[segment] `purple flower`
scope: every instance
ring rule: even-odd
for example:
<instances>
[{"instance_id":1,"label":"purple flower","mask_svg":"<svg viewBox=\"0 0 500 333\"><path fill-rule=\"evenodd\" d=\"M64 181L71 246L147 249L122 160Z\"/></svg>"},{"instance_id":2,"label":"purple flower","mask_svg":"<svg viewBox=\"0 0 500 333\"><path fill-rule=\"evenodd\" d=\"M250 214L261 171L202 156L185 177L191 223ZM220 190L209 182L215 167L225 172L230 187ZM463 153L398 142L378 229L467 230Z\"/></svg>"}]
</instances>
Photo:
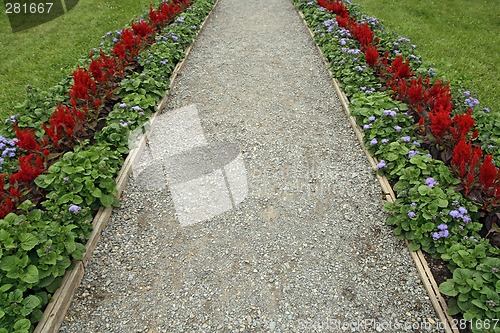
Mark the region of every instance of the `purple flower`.
<instances>
[{"instance_id":1,"label":"purple flower","mask_svg":"<svg viewBox=\"0 0 500 333\"><path fill-rule=\"evenodd\" d=\"M78 213L81 209L81 207L77 205L72 205L69 207L69 211L74 213Z\"/></svg>"},{"instance_id":2,"label":"purple flower","mask_svg":"<svg viewBox=\"0 0 500 333\"><path fill-rule=\"evenodd\" d=\"M404 142L410 142L411 140L410 136L404 136L406 137L402 137L401 140Z\"/></svg>"},{"instance_id":3,"label":"purple flower","mask_svg":"<svg viewBox=\"0 0 500 333\"><path fill-rule=\"evenodd\" d=\"M413 202L409 205L413 207L417 206L417 203Z\"/></svg>"},{"instance_id":4,"label":"purple flower","mask_svg":"<svg viewBox=\"0 0 500 333\"><path fill-rule=\"evenodd\" d=\"M490 113L491 112L489 108L484 108L484 110L483 108L484 112Z\"/></svg>"},{"instance_id":5,"label":"purple flower","mask_svg":"<svg viewBox=\"0 0 500 333\"><path fill-rule=\"evenodd\" d=\"M401 131L402 128L401 127L396 125L395 127L394 125L394 129L398 132Z\"/></svg>"},{"instance_id":6,"label":"purple flower","mask_svg":"<svg viewBox=\"0 0 500 333\"><path fill-rule=\"evenodd\" d=\"M383 160L382 160L377 164L377 168L380 169L384 168L386 166L386 162Z\"/></svg>"},{"instance_id":7,"label":"purple flower","mask_svg":"<svg viewBox=\"0 0 500 333\"><path fill-rule=\"evenodd\" d=\"M376 117L372 115L373 116L371 116L367 119L371 122L375 121Z\"/></svg>"},{"instance_id":8,"label":"purple flower","mask_svg":"<svg viewBox=\"0 0 500 333\"><path fill-rule=\"evenodd\" d=\"M469 216L465 216L462 218L464 223L466 223L466 224L471 222L471 218Z\"/></svg>"},{"instance_id":9,"label":"purple flower","mask_svg":"<svg viewBox=\"0 0 500 333\"><path fill-rule=\"evenodd\" d=\"M172 35L171 37L176 43L178 41L178 37L174 35Z\"/></svg>"},{"instance_id":10,"label":"purple flower","mask_svg":"<svg viewBox=\"0 0 500 333\"><path fill-rule=\"evenodd\" d=\"M184 18L180 17L178 17L176 21L182 23L185 21Z\"/></svg>"},{"instance_id":11,"label":"purple flower","mask_svg":"<svg viewBox=\"0 0 500 333\"><path fill-rule=\"evenodd\" d=\"M439 233L438 232L434 232L432 235L433 240L437 240L441 237Z\"/></svg>"},{"instance_id":12,"label":"purple flower","mask_svg":"<svg viewBox=\"0 0 500 333\"><path fill-rule=\"evenodd\" d=\"M383 142L384 144L389 142L389 140L385 138L381 140L382 144Z\"/></svg>"},{"instance_id":13,"label":"purple flower","mask_svg":"<svg viewBox=\"0 0 500 333\"><path fill-rule=\"evenodd\" d=\"M445 224L439 224L437 228L442 231L448 229L448 226Z\"/></svg>"},{"instance_id":14,"label":"purple flower","mask_svg":"<svg viewBox=\"0 0 500 333\"><path fill-rule=\"evenodd\" d=\"M439 234L440 236L445 238L449 236L449 231L446 229L439 232Z\"/></svg>"},{"instance_id":15,"label":"purple flower","mask_svg":"<svg viewBox=\"0 0 500 333\"><path fill-rule=\"evenodd\" d=\"M462 207L459 207L458 210L461 215L467 214L467 212L468 212L466 208Z\"/></svg>"},{"instance_id":16,"label":"purple flower","mask_svg":"<svg viewBox=\"0 0 500 333\"><path fill-rule=\"evenodd\" d=\"M64 177L63 180L65 182L66 182L70 179L68 177Z\"/></svg>"},{"instance_id":17,"label":"purple flower","mask_svg":"<svg viewBox=\"0 0 500 333\"><path fill-rule=\"evenodd\" d=\"M414 218L416 216L415 212L411 211L406 214L411 218Z\"/></svg>"},{"instance_id":18,"label":"purple flower","mask_svg":"<svg viewBox=\"0 0 500 333\"><path fill-rule=\"evenodd\" d=\"M376 138L373 138L370 142L371 145L376 145L378 142Z\"/></svg>"},{"instance_id":19,"label":"purple flower","mask_svg":"<svg viewBox=\"0 0 500 333\"><path fill-rule=\"evenodd\" d=\"M451 211L450 211L449 215L453 217L453 218L457 218L462 217L462 216L458 210L453 210Z\"/></svg>"},{"instance_id":20,"label":"purple flower","mask_svg":"<svg viewBox=\"0 0 500 333\"><path fill-rule=\"evenodd\" d=\"M385 116L392 116L390 117L396 116L396 112L393 110L384 110L383 112Z\"/></svg>"},{"instance_id":21,"label":"purple flower","mask_svg":"<svg viewBox=\"0 0 500 333\"><path fill-rule=\"evenodd\" d=\"M426 179L425 183L429 188L433 188L436 184L437 185L439 184L431 177L430 177Z\"/></svg>"},{"instance_id":22,"label":"purple flower","mask_svg":"<svg viewBox=\"0 0 500 333\"><path fill-rule=\"evenodd\" d=\"M133 106L131 109L135 111L140 111L143 109L139 106Z\"/></svg>"},{"instance_id":23,"label":"purple flower","mask_svg":"<svg viewBox=\"0 0 500 333\"><path fill-rule=\"evenodd\" d=\"M363 129L367 130L368 129L372 127L372 124L365 124L363 127Z\"/></svg>"},{"instance_id":24,"label":"purple flower","mask_svg":"<svg viewBox=\"0 0 500 333\"><path fill-rule=\"evenodd\" d=\"M127 104L125 103L120 103L119 106L121 108L126 108L127 106Z\"/></svg>"},{"instance_id":25,"label":"purple flower","mask_svg":"<svg viewBox=\"0 0 500 333\"><path fill-rule=\"evenodd\" d=\"M416 155L418 154L418 152L413 150L410 150L408 153L408 157L411 158Z\"/></svg>"},{"instance_id":26,"label":"purple flower","mask_svg":"<svg viewBox=\"0 0 500 333\"><path fill-rule=\"evenodd\" d=\"M413 141L413 143L416 147L420 147L422 145L417 141Z\"/></svg>"}]
</instances>

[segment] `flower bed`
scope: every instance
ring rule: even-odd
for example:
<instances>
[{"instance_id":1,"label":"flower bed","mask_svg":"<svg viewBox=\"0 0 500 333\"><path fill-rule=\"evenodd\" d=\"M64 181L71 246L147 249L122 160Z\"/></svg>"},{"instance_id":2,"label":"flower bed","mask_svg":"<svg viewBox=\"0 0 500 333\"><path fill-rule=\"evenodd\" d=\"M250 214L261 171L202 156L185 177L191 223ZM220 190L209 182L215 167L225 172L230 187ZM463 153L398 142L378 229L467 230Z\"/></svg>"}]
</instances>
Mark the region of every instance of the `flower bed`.
<instances>
[{"instance_id":1,"label":"flower bed","mask_svg":"<svg viewBox=\"0 0 500 333\"><path fill-rule=\"evenodd\" d=\"M144 125L155 110L156 103L165 93L169 77L178 61L184 57L184 50L194 39L201 23L214 5L215 0L172 0L151 8L142 19L132 21L130 26L105 35L99 49L94 49L88 57L84 57L78 67L66 81L44 93L29 87L27 100L18 107L19 114L9 118L1 129L0 142L2 149L0 184L0 332L30 332L41 317L43 309L47 305L73 260L81 259L85 251L85 244L91 232L93 216L100 206L118 205L115 178L129 150L130 133Z\"/></svg>"},{"instance_id":2,"label":"flower bed","mask_svg":"<svg viewBox=\"0 0 500 333\"><path fill-rule=\"evenodd\" d=\"M385 204L391 215L388 221L397 236L408 239L411 251L421 249L433 256L445 260L454 277L440 285L440 291L450 297L448 304L450 314L461 314L473 332L500 332L500 326L495 321L500 313L500 264L497 233L500 214L500 171L496 164L500 162L499 138L500 120L498 113L492 113L487 109L479 110L477 100L468 91L441 80L431 68L424 66L410 41L385 30L379 20L364 15L358 6L349 2L321 0L316 1L294 0L295 4L302 12L330 66L333 75L341 82L343 90L350 100L350 109L363 131L367 148L378 160L377 172L387 176L397 194L397 202Z\"/></svg>"}]
</instances>

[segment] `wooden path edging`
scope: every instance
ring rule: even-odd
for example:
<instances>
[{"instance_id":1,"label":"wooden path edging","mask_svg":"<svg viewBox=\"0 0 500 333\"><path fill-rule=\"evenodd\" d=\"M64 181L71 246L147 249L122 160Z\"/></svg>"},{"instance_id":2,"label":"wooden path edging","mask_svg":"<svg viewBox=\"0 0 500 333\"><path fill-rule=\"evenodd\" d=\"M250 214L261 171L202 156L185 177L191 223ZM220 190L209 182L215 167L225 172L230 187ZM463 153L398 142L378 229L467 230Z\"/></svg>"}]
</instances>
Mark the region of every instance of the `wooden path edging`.
<instances>
[{"instance_id":1,"label":"wooden path edging","mask_svg":"<svg viewBox=\"0 0 500 333\"><path fill-rule=\"evenodd\" d=\"M53 333L58 331L70 306L72 299L82 280L88 261L91 257L102 232L109 222L113 208L111 207L101 207L97 212L92 222L93 230L89 239L86 245L86 251L81 261L74 262L73 267L66 272L61 285L54 294L50 302L48 303L41 319L38 323L33 333ZM165 107L169 97L174 81L189 55L195 43L198 36L204 28L218 4L219 0L216 0L211 10L202 23L193 42L188 47L185 51L185 55L182 61L177 64L170 77L170 84L166 91L164 96L157 106L158 110L153 115L149 121L150 127L138 140L136 147L130 151L116 179L117 192L117 198L121 197L132 171L132 167L139 159L146 146L149 144L149 139L151 134L151 130Z\"/></svg>"},{"instance_id":2,"label":"wooden path edging","mask_svg":"<svg viewBox=\"0 0 500 333\"><path fill-rule=\"evenodd\" d=\"M429 296L431 302L437 314L447 333L460 333L452 317L448 314L446 302L440 293L438 285L421 250L414 252L410 250L406 241L409 252L414 262L421 280ZM361 129L358 125L355 118L351 115L349 107L349 101L346 95L341 89L340 84L337 79L332 77L332 82L337 95L342 105L342 107L369 162L372 168L376 170L377 166L377 161L369 152L364 143L364 135ZM376 175L387 201L392 202L396 202L396 197L386 177L376 174ZM308 25L302 12L296 10L301 19L308 31L327 69L329 68L329 63L318 44L314 40L314 34ZM436 324L433 318L426 318L432 324Z\"/></svg>"}]
</instances>

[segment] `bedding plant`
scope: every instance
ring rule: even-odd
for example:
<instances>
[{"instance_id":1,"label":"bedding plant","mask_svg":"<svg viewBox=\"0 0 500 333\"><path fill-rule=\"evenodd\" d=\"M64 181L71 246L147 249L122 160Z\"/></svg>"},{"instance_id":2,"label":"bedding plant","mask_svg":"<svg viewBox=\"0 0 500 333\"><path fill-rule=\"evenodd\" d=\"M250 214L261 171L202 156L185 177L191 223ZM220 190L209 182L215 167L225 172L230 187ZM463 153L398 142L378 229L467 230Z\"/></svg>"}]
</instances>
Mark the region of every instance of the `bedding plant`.
<instances>
[{"instance_id":1,"label":"bedding plant","mask_svg":"<svg viewBox=\"0 0 500 333\"><path fill-rule=\"evenodd\" d=\"M169 77L178 61L183 58L185 49L193 41L202 22L214 5L215 0L171 0L152 5L143 16L122 29L106 33L102 38L102 43L81 60L78 66L66 80L46 91L27 86L27 99L17 106L17 114L8 118L0 129L0 239L0 332L31 332L73 261L82 258L87 240L91 233L93 216L100 206L118 205L115 179L130 148L129 134L146 123L167 89Z\"/></svg>"},{"instance_id":2,"label":"bedding plant","mask_svg":"<svg viewBox=\"0 0 500 333\"><path fill-rule=\"evenodd\" d=\"M340 81L342 89L350 101L350 110L364 134L364 139L369 151L378 161L376 172L387 176L397 196L395 203L386 203L385 208L391 214L386 223L393 226L395 235L408 241L412 252L421 249L435 258L445 260L453 276L439 286L441 293L449 296L448 311L451 315L461 314L460 328L468 327L473 332L500 332L500 259L499 255L500 233L500 171L497 165L500 161L500 113L479 107L479 101L466 89L440 79L440 75L420 58L414 44L408 39L386 30L378 19L365 15L359 6L349 1L317 0L293 0L302 13L329 64L332 75Z\"/></svg>"}]
</instances>

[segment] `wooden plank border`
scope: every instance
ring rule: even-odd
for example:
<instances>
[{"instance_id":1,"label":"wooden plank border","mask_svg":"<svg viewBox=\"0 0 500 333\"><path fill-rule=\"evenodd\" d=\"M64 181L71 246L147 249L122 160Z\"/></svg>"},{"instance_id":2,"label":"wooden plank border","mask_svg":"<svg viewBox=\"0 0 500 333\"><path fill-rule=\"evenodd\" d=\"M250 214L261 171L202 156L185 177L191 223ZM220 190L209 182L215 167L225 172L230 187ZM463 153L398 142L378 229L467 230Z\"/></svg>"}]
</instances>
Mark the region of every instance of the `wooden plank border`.
<instances>
[{"instance_id":1,"label":"wooden plank border","mask_svg":"<svg viewBox=\"0 0 500 333\"><path fill-rule=\"evenodd\" d=\"M420 278L428 294L432 304L437 314L447 333L460 333L454 322L452 317L448 314L446 302L439 291L438 285L421 250L414 252L410 250L406 240L406 244L417 269ZM376 169L377 163L376 159L370 154L364 143L364 135L361 129L358 125L355 119L350 112L348 98L342 90L338 80L332 77L332 83L336 93L341 103L343 111L346 115L365 154L372 168ZM386 177L377 174L376 176L380 184L387 201L395 202L396 197ZM314 43L314 34L308 25L303 14L298 10L296 10L304 25L308 31L317 50L321 57L326 68L329 70L330 65L318 44Z\"/></svg>"},{"instance_id":2,"label":"wooden plank border","mask_svg":"<svg viewBox=\"0 0 500 333\"><path fill-rule=\"evenodd\" d=\"M88 261L91 257L102 232L109 222L112 212L112 207L101 207L97 212L93 220L93 230L89 239L86 245L86 251L82 260L74 262L72 267L66 272L61 285L54 294L51 301L47 305L41 320L40 319L33 333L53 333L58 331L69 308L74 295L82 280ZM139 159L145 148L148 144L152 129L163 109L164 109L169 98L171 89L178 74L183 67L199 35L217 7L219 0L216 0L211 10L202 23L193 42L186 48L183 60L176 65L172 74L169 79L170 83L166 91L164 96L157 105L157 112L155 112L149 121L150 126L146 132L139 138L135 148L130 151L116 179L118 193L116 197L121 197L122 193L126 187L129 178L132 172L132 167Z\"/></svg>"}]
</instances>

